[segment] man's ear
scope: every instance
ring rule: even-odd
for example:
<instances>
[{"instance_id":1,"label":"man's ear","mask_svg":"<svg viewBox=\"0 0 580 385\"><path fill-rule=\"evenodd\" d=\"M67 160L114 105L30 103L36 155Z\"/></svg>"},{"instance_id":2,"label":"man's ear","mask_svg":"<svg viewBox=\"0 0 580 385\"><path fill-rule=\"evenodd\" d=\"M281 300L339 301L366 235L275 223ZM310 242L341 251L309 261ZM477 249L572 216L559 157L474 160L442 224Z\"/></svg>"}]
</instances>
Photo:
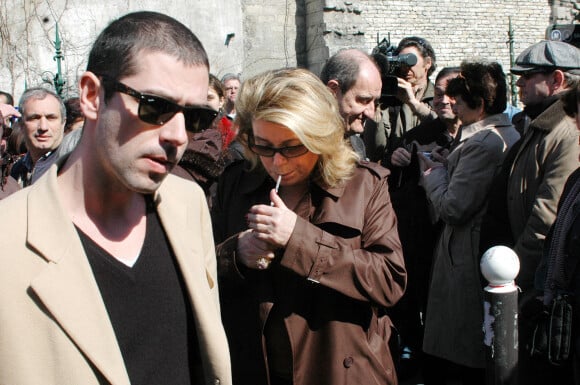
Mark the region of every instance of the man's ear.
<instances>
[{"instance_id":1,"label":"man's ear","mask_svg":"<svg viewBox=\"0 0 580 385\"><path fill-rule=\"evenodd\" d=\"M553 72L550 85L552 89L553 92L561 90L565 88L566 87L566 83L565 76L564 72L558 69Z\"/></svg>"},{"instance_id":2,"label":"man's ear","mask_svg":"<svg viewBox=\"0 0 580 385\"><path fill-rule=\"evenodd\" d=\"M338 82L338 81L333 79L328 81L327 86L331 91L334 95L336 97L340 91L340 86Z\"/></svg>"},{"instance_id":3,"label":"man's ear","mask_svg":"<svg viewBox=\"0 0 580 385\"><path fill-rule=\"evenodd\" d=\"M432 62L432 58L428 56L424 59L425 66L427 69L428 71L431 68L433 63Z\"/></svg>"},{"instance_id":4,"label":"man's ear","mask_svg":"<svg viewBox=\"0 0 580 385\"><path fill-rule=\"evenodd\" d=\"M96 120L97 118L100 103L103 102L102 98L104 98L104 92L101 94L102 86L102 82L94 73L86 71L88 72L83 73L80 79L79 86L80 84L80 107L86 120Z\"/></svg>"}]
</instances>

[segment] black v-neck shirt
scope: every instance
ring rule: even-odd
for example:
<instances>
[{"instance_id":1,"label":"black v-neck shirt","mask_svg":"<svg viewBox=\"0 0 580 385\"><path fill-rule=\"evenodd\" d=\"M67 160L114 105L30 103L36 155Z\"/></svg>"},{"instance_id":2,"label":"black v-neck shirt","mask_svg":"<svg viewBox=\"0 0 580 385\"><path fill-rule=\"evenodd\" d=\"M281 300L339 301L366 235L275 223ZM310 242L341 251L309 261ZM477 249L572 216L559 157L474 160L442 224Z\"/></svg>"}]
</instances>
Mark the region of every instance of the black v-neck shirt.
<instances>
[{"instance_id":1,"label":"black v-neck shirt","mask_svg":"<svg viewBox=\"0 0 580 385\"><path fill-rule=\"evenodd\" d=\"M191 306L185 285L175 258L155 210L149 207L147 215L146 235L142 249L136 263L131 267L121 263L77 228L79 234L111 321L125 364L132 385L185 384L203 384L203 378L199 348Z\"/></svg>"}]
</instances>

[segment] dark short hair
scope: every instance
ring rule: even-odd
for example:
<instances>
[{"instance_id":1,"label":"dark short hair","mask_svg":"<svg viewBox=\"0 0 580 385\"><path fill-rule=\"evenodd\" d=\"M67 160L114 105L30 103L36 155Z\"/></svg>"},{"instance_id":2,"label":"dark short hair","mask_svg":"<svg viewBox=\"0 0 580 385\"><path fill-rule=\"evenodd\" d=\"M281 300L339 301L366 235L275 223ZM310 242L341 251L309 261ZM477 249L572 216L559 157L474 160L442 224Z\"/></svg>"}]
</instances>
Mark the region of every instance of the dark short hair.
<instances>
[{"instance_id":1,"label":"dark short hair","mask_svg":"<svg viewBox=\"0 0 580 385\"><path fill-rule=\"evenodd\" d=\"M209 74L209 88L214 89L218 95L219 99L225 97L225 91L222 83L215 75L211 74Z\"/></svg>"},{"instance_id":2,"label":"dark short hair","mask_svg":"<svg viewBox=\"0 0 580 385\"><path fill-rule=\"evenodd\" d=\"M339 51L328 59L321 71L320 79L326 86L330 80L335 80L339 83L340 89L343 94L350 90L354 85L358 78L360 70L360 65L363 60L367 59L371 62L377 65L374 59L369 55L360 50L350 49L344 49Z\"/></svg>"},{"instance_id":3,"label":"dark short hair","mask_svg":"<svg viewBox=\"0 0 580 385\"><path fill-rule=\"evenodd\" d=\"M187 65L202 65L209 69L209 61L204 47L191 30L178 21L166 15L155 12L143 11L128 14L110 23L98 36L89 55L87 70L99 76L103 76L113 80L117 80L135 74L138 54L142 51L159 52L171 55ZM106 94L106 98L110 98L110 94Z\"/></svg>"},{"instance_id":4,"label":"dark short hair","mask_svg":"<svg viewBox=\"0 0 580 385\"><path fill-rule=\"evenodd\" d=\"M82 118L84 119L84 116L80 107L80 97L72 97L67 99L64 103L66 110L66 117L65 132L69 132L68 131L72 125Z\"/></svg>"},{"instance_id":5,"label":"dark short hair","mask_svg":"<svg viewBox=\"0 0 580 385\"><path fill-rule=\"evenodd\" d=\"M397 56L403 48L411 47L415 47L420 53L424 60L427 57L431 58L432 65L428 71L428 78L432 75L436 69L436 57L435 52L433 48L429 42L425 39L420 37L414 36L410 36L402 39L399 43L396 50Z\"/></svg>"},{"instance_id":6,"label":"dark short hair","mask_svg":"<svg viewBox=\"0 0 580 385\"><path fill-rule=\"evenodd\" d=\"M439 81L440 78L446 77L453 74L454 75L458 75L462 72L461 71L460 67L456 66L452 67L445 67L442 69L440 71L437 75L435 79L435 82Z\"/></svg>"},{"instance_id":7,"label":"dark short hair","mask_svg":"<svg viewBox=\"0 0 580 385\"><path fill-rule=\"evenodd\" d=\"M14 100L13 96L9 93L4 91L0 91L0 95L6 97L7 103L8 104L13 106L14 104Z\"/></svg>"},{"instance_id":8,"label":"dark short hair","mask_svg":"<svg viewBox=\"0 0 580 385\"><path fill-rule=\"evenodd\" d=\"M507 86L506 77L502 67L498 62L476 61L478 62L463 62L461 65L461 72L459 76L451 80L447 85L446 94L452 97L460 95L470 108L474 109L483 104L484 111L490 115L500 113L506 109L507 103Z\"/></svg>"}]
</instances>

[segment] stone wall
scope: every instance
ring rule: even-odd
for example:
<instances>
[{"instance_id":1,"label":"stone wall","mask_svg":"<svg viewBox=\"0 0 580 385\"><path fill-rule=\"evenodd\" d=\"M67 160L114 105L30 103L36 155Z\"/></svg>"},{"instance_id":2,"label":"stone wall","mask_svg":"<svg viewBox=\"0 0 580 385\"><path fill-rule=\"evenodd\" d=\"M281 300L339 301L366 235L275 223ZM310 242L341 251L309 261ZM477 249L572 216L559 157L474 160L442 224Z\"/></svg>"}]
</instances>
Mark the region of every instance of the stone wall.
<instances>
[{"instance_id":1,"label":"stone wall","mask_svg":"<svg viewBox=\"0 0 580 385\"><path fill-rule=\"evenodd\" d=\"M240 73L246 78L267 69L300 65L318 73L329 56L344 47L357 47L370 52L379 39L389 35L394 45L404 36L417 35L429 39L436 51L439 68L448 65L458 65L464 58L481 57L500 61L508 70L509 60L508 31L510 15L514 34L514 50L516 54L529 45L543 38L547 27L553 23L571 23L579 19L580 10L576 0L362 0L356 1L318 0L171 0L164 2L153 0L132 0L127 2L80 0L0 0L0 89L9 91L18 98L25 86L37 85L45 80L50 81L56 69L54 45L56 21L61 32L64 60L62 64L69 94L75 94L77 77L85 67L89 49L97 34L113 19L128 12L139 10L154 10L169 14L190 27L204 44L210 58L212 72L219 76L229 72Z\"/></svg>"},{"instance_id":2,"label":"stone wall","mask_svg":"<svg viewBox=\"0 0 580 385\"><path fill-rule=\"evenodd\" d=\"M553 4L552 9L553 12L552 17L552 23L557 24L576 23L580 23L580 4L575 0L549 0Z\"/></svg>"},{"instance_id":3,"label":"stone wall","mask_svg":"<svg viewBox=\"0 0 580 385\"><path fill-rule=\"evenodd\" d=\"M514 49L516 54L529 45L543 38L551 17L551 10L545 0L483 0L479 1L447 0L430 1L420 0L402 0L384 1L369 0L354 2L336 2L361 11L359 16L352 16L348 25L353 38L362 36L362 47L369 51L384 37L390 37L391 43L396 45L400 39L406 36L420 36L429 40L436 51L438 67L459 65L462 60L473 58L485 58L499 61L505 67L509 68L509 56L508 33L510 15L514 34ZM327 14L328 19L341 19L345 13L334 11Z\"/></svg>"},{"instance_id":4,"label":"stone wall","mask_svg":"<svg viewBox=\"0 0 580 385\"><path fill-rule=\"evenodd\" d=\"M297 24L304 25L303 17L297 19L297 2L284 0L243 0L242 5L244 40L243 53L244 62L241 70L244 75L259 73L266 69L292 66L296 66L297 58L296 54L297 30Z\"/></svg>"},{"instance_id":5,"label":"stone wall","mask_svg":"<svg viewBox=\"0 0 580 385\"><path fill-rule=\"evenodd\" d=\"M67 82L65 96L76 94L78 77L85 68L89 49L100 31L112 20L129 12L145 10L162 12L170 15L190 27L206 47L214 73L219 76L229 72L244 72L244 50L245 42L243 25L244 17L242 10L241 0L170 0L166 1L148 0L133 0L122 2L111 0L94 1L90 0L0 0L0 89L10 92L18 98L25 86L35 86L52 79L57 68L54 58L55 27L58 22L63 52L62 71ZM260 13L260 9L252 11Z\"/></svg>"}]
</instances>

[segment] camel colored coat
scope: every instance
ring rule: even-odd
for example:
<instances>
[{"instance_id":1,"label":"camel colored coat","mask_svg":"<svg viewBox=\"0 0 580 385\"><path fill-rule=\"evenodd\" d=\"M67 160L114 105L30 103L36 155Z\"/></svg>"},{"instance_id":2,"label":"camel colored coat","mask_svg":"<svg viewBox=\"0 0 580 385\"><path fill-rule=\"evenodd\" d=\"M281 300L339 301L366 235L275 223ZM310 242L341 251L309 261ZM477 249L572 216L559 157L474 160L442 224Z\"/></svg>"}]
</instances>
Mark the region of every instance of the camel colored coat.
<instances>
[{"instance_id":1,"label":"camel colored coat","mask_svg":"<svg viewBox=\"0 0 580 385\"><path fill-rule=\"evenodd\" d=\"M57 186L57 165L53 166L36 184L11 196L0 203L3 220L0 226L0 331L0 384L21 385L82 385L101 384L129 385L129 379L117 341L102 298L75 227L59 200ZM226 338L220 320L215 255L209 215L203 192L196 184L169 175L154 197L160 219L175 255L189 295L195 320L206 384L231 384L229 353Z\"/></svg>"}]
</instances>

